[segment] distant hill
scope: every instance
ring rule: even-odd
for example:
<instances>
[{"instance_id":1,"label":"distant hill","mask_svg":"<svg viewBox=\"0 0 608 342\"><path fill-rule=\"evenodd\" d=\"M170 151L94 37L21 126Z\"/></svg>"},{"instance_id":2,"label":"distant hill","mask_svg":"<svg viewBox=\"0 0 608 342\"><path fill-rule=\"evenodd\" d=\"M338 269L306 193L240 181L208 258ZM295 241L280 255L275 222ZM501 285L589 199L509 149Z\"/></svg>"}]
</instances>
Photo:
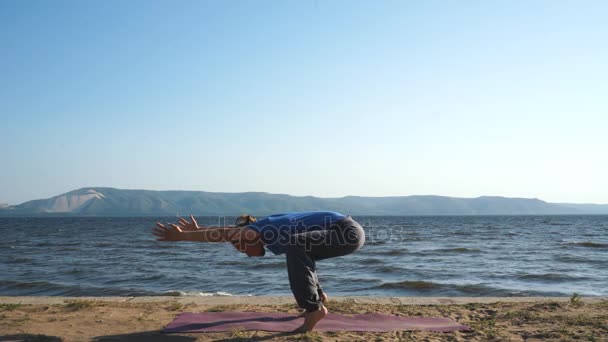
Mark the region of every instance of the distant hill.
<instances>
[{"instance_id":1,"label":"distant hill","mask_svg":"<svg viewBox=\"0 0 608 342\"><path fill-rule=\"evenodd\" d=\"M322 198L310 196L295 196L259 192L225 193L194 191L169 191L127 190L111 188L96 187L80 189L50 198L30 201L14 206L0 207L0 216L36 216L59 215L88 216L139 216L186 215L191 213L197 215L236 215L244 213L263 215L292 211L319 210L337 211L354 215L537 215L560 214L608 214L608 205L553 204L537 199L494 197L462 198L435 196L358 197L352 196L337 198Z\"/></svg>"},{"instance_id":2,"label":"distant hill","mask_svg":"<svg viewBox=\"0 0 608 342\"><path fill-rule=\"evenodd\" d=\"M570 208L576 209L586 214L604 214L602 215L608 214L608 205L604 204L559 204L559 205Z\"/></svg>"}]
</instances>

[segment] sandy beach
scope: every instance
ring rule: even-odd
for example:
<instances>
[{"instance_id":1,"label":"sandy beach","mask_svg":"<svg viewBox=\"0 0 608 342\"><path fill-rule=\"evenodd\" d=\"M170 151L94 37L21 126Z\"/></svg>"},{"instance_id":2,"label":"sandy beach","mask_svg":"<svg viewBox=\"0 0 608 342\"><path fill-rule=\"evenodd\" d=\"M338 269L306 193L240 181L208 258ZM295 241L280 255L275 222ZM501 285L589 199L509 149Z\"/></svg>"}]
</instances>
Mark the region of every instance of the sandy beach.
<instances>
[{"instance_id":1,"label":"sandy beach","mask_svg":"<svg viewBox=\"0 0 608 342\"><path fill-rule=\"evenodd\" d=\"M364 341L567 341L571 340L608 341L608 298L520 297L499 298L431 297L351 297L331 298L327 305L331 312L348 314L374 312L414 317L448 317L458 322L472 327L472 331L461 331L453 333L440 333L416 331L405 331L385 333L356 333L352 332L295 334L291 335L256 331L233 331L222 333L184 334L165 334L158 332L178 314L184 312L225 311L298 312L291 297L231 297L0 297L0 341L230 341L264 340L277 341Z\"/></svg>"}]
</instances>

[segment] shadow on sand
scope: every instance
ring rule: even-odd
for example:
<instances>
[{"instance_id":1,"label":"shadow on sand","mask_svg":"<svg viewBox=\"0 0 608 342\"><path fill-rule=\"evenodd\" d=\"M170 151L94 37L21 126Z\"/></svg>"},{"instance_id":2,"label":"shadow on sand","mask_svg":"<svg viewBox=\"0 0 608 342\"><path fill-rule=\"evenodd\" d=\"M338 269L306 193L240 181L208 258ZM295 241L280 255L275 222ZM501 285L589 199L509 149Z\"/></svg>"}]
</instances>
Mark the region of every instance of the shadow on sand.
<instances>
[{"instance_id":1,"label":"shadow on sand","mask_svg":"<svg viewBox=\"0 0 608 342\"><path fill-rule=\"evenodd\" d=\"M198 337L179 335L163 333L159 331L146 331L133 333L110 335L92 337L91 341L100 342L120 341L137 342L161 342L165 341L172 342L187 342L196 341ZM0 335L0 342L60 342L64 340L61 337L38 334L15 334L11 335ZM291 336L296 334L289 332L283 332L281 333L275 333L264 336L258 336L255 334L249 337L230 337L222 339L217 339L218 342L253 341L264 341L271 340L275 338ZM205 333L198 333L197 336L200 337L205 337Z\"/></svg>"},{"instance_id":2,"label":"shadow on sand","mask_svg":"<svg viewBox=\"0 0 608 342\"><path fill-rule=\"evenodd\" d=\"M16 341L23 342L59 342L63 340L59 337L39 334L14 334L12 335L6 335L0 336L0 341L7 341L5 342L11 341L18 342Z\"/></svg>"},{"instance_id":3,"label":"shadow on sand","mask_svg":"<svg viewBox=\"0 0 608 342\"><path fill-rule=\"evenodd\" d=\"M206 333L196 333L196 336L189 336L177 335L173 333L163 333L159 331L146 331L144 332L140 332L125 334L98 336L91 339L91 341L100 342L120 341L137 342L160 342L164 341L175 342L185 342L196 341L197 337L204 338ZM230 337L222 339L215 339L215 341L221 342L236 341L265 341L280 337L284 337L294 335L294 333L288 332L284 332L280 333L275 333L264 336L259 336L255 333L249 337ZM56 340L48 340L51 341L60 341L60 339Z\"/></svg>"},{"instance_id":4,"label":"shadow on sand","mask_svg":"<svg viewBox=\"0 0 608 342\"><path fill-rule=\"evenodd\" d=\"M91 341L100 342L118 341L141 342L159 342L163 341L176 342L185 342L196 341L197 339L196 337L168 334L157 331L147 331L112 335L98 336L91 338Z\"/></svg>"}]
</instances>

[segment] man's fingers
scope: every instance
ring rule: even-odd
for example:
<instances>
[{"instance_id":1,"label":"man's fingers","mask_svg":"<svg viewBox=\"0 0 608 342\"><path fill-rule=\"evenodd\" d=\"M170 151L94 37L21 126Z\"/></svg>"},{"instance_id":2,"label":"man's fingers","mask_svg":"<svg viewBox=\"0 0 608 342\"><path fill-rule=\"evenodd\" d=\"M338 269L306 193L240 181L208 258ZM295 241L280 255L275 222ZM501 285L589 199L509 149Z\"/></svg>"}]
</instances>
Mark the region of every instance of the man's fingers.
<instances>
[{"instance_id":1,"label":"man's fingers","mask_svg":"<svg viewBox=\"0 0 608 342\"><path fill-rule=\"evenodd\" d=\"M190 224L190 222L189 222L183 218L180 217L178 221L181 225L186 226Z\"/></svg>"},{"instance_id":2,"label":"man's fingers","mask_svg":"<svg viewBox=\"0 0 608 342\"><path fill-rule=\"evenodd\" d=\"M196 220L192 214L190 214L190 218L191 218L193 224L197 227L198 227L198 224Z\"/></svg>"},{"instance_id":3,"label":"man's fingers","mask_svg":"<svg viewBox=\"0 0 608 342\"><path fill-rule=\"evenodd\" d=\"M155 231L163 233L167 231L167 228L163 228L155 227L154 226L153 231Z\"/></svg>"},{"instance_id":4,"label":"man's fingers","mask_svg":"<svg viewBox=\"0 0 608 342\"><path fill-rule=\"evenodd\" d=\"M164 225L160 223L157 223L157 227L153 228L156 229L161 229L166 231L170 229Z\"/></svg>"},{"instance_id":5,"label":"man's fingers","mask_svg":"<svg viewBox=\"0 0 608 342\"><path fill-rule=\"evenodd\" d=\"M170 224L170 226L174 228L176 231L181 232L182 232L182 229L178 226L174 224Z\"/></svg>"},{"instance_id":6,"label":"man's fingers","mask_svg":"<svg viewBox=\"0 0 608 342\"><path fill-rule=\"evenodd\" d=\"M175 236L174 236L176 232L182 233L183 231L181 227L175 224L169 223L163 224L159 222L156 222L156 226L152 230L152 234L157 237L156 241L176 241Z\"/></svg>"},{"instance_id":7,"label":"man's fingers","mask_svg":"<svg viewBox=\"0 0 608 342\"><path fill-rule=\"evenodd\" d=\"M159 237L163 237L165 236L165 232L163 231L154 230L153 229L152 234Z\"/></svg>"}]
</instances>

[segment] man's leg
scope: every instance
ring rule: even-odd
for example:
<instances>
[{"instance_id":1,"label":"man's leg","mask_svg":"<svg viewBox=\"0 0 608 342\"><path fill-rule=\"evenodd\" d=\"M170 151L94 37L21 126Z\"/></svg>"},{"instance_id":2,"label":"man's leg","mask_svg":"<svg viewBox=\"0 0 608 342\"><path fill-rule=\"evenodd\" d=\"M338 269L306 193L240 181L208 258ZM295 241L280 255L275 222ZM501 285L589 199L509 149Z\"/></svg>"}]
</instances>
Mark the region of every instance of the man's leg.
<instances>
[{"instance_id":1,"label":"man's leg","mask_svg":"<svg viewBox=\"0 0 608 342\"><path fill-rule=\"evenodd\" d=\"M315 278L317 286L317 292L320 300L324 303L327 299L328 298L327 295L322 288L318 279L317 273L315 270Z\"/></svg>"},{"instance_id":2,"label":"man's leg","mask_svg":"<svg viewBox=\"0 0 608 342\"><path fill-rule=\"evenodd\" d=\"M316 264L315 259L321 250L326 240L327 231L314 231L293 235L286 253L289 278L291 288L298 305L306 311L302 315L305 319L303 325L295 331L310 331L327 313L327 309L323 306L322 301L323 292L319 285L318 278L316 272Z\"/></svg>"},{"instance_id":3,"label":"man's leg","mask_svg":"<svg viewBox=\"0 0 608 342\"><path fill-rule=\"evenodd\" d=\"M328 300L328 296L327 295L322 288L319 282L318 277L316 270L315 269L314 275L317 288L317 293L319 297L319 300L324 304ZM305 317L306 311L307 310L303 310L298 316L299 317Z\"/></svg>"},{"instance_id":4,"label":"man's leg","mask_svg":"<svg viewBox=\"0 0 608 342\"><path fill-rule=\"evenodd\" d=\"M292 235L287 251L287 265L291 289L299 306L306 310L304 325L297 330L302 331L308 331L313 329L317 322L327 314L327 310L323 305L321 299L324 295L317 278L315 261L349 254L360 248L364 241L364 231L358 223L349 218L341 221L327 230L312 231L304 233Z\"/></svg>"},{"instance_id":5,"label":"man's leg","mask_svg":"<svg viewBox=\"0 0 608 342\"><path fill-rule=\"evenodd\" d=\"M291 290L299 306L309 312L318 310L321 306L321 304L317 288L318 284L315 267L315 261L306 251L303 245L290 245L287 250L286 256L288 273Z\"/></svg>"}]
</instances>

